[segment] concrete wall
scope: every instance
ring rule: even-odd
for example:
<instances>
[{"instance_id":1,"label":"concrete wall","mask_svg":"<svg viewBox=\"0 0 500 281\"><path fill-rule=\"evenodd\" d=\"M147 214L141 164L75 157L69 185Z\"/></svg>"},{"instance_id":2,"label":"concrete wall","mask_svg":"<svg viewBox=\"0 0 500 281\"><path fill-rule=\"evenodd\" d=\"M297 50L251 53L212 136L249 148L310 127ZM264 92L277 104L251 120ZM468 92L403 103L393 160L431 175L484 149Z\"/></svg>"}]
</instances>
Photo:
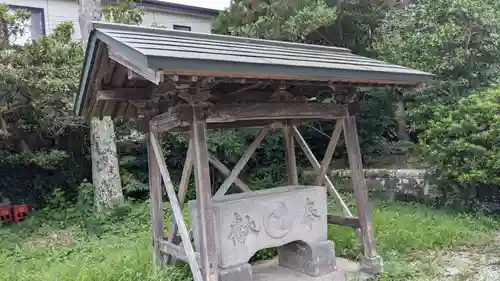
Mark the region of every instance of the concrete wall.
<instances>
[{"instance_id":1,"label":"concrete wall","mask_svg":"<svg viewBox=\"0 0 500 281\"><path fill-rule=\"evenodd\" d=\"M69 21L74 23L75 27L75 32L73 36L74 40L79 40L81 36L78 20L78 13L79 7L75 0L3 0L2 2L11 5L22 6L34 8L39 8L44 10L45 25L47 34L56 27L59 23ZM173 29L173 25L181 25L191 27L191 31L195 32L210 33L212 28L212 24L213 18L209 16L198 15L160 9L148 9L146 14L143 19L143 26L150 26L154 23L158 25L164 26L168 29Z\"/></svg>"},{"instance_id":2,"label":"concrete wall","mask_svg":"<svg viewBox=\"0 0 500 281\"><path fill-rule=\"evenodd\" d=\"M384 198L393 199L399 196L411 196L420 199L424 199L440 197L441 195L438 190L427 181L425 170L421 169L365 169L364 171L368 189L371 192L381 194ZM330 175L335 186L340 189L351 189L352 187L348 170L333 170Z\"/></svg>"}]
</instances>

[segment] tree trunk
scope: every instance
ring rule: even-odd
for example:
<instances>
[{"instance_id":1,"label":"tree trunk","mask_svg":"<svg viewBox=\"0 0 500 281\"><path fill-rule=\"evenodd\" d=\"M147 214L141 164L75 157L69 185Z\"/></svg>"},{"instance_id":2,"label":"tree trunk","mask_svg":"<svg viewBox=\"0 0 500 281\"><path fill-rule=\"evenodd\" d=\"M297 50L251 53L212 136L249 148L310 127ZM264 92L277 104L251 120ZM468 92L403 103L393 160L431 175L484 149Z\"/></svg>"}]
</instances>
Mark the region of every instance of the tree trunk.
<instances>
[{"instance_id":1,"label":"tree trunk","mask_svg":"<svg viewBox=\"0 0 500 281\"><path fill-rule=\"evenodd\" d=\"M114 123L110 117L104 117L103 121L93 117L91 124L91 145L92 167L92 172L94 191L95 205L99 211L106 208L110 208L122 204L124 200L119 172L119 165L115 140Z\"/></svg>"},{"instance_id":2,"label":"tree trunk","mask_svg":"<svg viewBox=\"0 0 500 281\"><path fill-rule=\"evenodd\" d=\"M113 121L109 117L105 117L102 121L97 118L92 118L90 126L91 128L91 147L92 169L93 184L94 188L95 204L98 210L119 205L124 200L119 172L119 165L115 140L115 134ZM88 25L89 21L102 19L101 0L79 0L79 20L81 31L83 48L86 49L89 34Z\"/></svg>"},{"instance_id":3,"label":"tree trunk","mask_svg":"<svg viewBox=\"0 0 500 281\"><path fill-rule=\"evenodd\" d=\"M396 101L396 105L397 107L395 120L397 124L397 133L399 140L409 141L410 139L407 129L407 120L405 104L403 94L398 92L399 93L396 93L397 100Z\"/></svg>"}]
</instances>

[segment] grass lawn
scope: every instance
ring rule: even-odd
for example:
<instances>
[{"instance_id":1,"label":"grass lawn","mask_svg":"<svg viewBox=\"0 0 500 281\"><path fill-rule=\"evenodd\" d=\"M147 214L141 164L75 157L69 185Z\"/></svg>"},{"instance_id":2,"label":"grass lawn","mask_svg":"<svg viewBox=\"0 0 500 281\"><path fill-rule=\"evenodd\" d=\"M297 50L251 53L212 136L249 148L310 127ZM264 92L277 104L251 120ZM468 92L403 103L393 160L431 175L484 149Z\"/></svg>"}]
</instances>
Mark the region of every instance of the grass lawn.
<instances>
[{"instance_id":1,"label":"grass lawn","mask_svg":"<svg viewBox=\"0 0 500 281\"><path fill-rule=\"evenodd\" d=\"M173 267L163 271L154 270L151 259L151 236L147 204L138 204L132 206L132 211L120 219L115 218L105 224L101 221L71 219L65 223L47 221L43 224L40 219L29 220L20 226L0 226L0 281L66 281L70 280L87 281L122 281L191 280L187 266ZM489 242L498 221L481 215L466 215L434 210L423 206L400 203L375 202L373 215L379 252L385 259L387 272L380 276L378 280L399 280L403 279L426 280L435 274L435 269L428 262L430 257L427 253L433 250L463 246L472 247L479 246ZM349 258L357 258L361 251L356 241L356 237L350 229L337 226L329 226L329 235L336 245L337 254Z\"/></svg>"}]
</instances>

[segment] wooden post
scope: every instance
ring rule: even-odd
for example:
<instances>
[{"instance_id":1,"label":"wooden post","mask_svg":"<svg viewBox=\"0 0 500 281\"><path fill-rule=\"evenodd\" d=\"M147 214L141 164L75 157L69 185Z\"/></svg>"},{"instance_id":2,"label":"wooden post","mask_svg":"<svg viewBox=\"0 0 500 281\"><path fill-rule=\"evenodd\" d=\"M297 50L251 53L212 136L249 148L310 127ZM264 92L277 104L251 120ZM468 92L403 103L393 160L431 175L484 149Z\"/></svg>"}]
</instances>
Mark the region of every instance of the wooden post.
<instances>
[{"instance_id":1,"label":"wooden post","mask_svg":"<svg viewBox=\"0 0 500 281\"><path fill-rule=\"evenodd\" d=\"M195 181L196 183L197 207L199 218L199 242L200 264L204 281L218 281L217 266L217 257L215 239L215 220L211 204L212 199L210 179L206 132L207 130L206 120L202 120L202 109L197 106L193 106L193 112L192 133L194 153Z\"/></svg>"},{"instance_id":2,"label":"wooden post","mask_svg":"<svg viewBox=\"0 0 500 281\"><path fill-rule=\"evenodd\" d=\"M195 253L190 240L189 235L178 199L168 171L166 163L158 139L154 133L150 132L150 141L151 147L154 152L154 157L159 169L169 199L173 214L173 218L175 219L178 226L181 238L183 243L183 247L193 275L194 281L206 281L202 277Z\"/></svg>"},{"instance_id":3,"label":"wooden post","mask_svg":"<svg viewBox=\"0 0 500 281\"><path fill-rule=\"evenodd\" d=\"M293 136L292 126L290 126L287 121L283 127L284 133L285 158L286 159L287 173L288 183L292 185L298 185L298 178L296 162L295 147Z\"/></svg>"},{"instance_id":4,"label":"wooden post","mask_svg":"<svg viewBox=\"0 0 500 281\"><path fill-rule=\"evenodd\" d=\"M152 228L153 250L153 258L156 265L160 267L164 265L163 256L159 248L159 241L164 237L164 228L163 221L164 217L163 208L163 196L160 173L158 163L155 158L154 151L152 147L152 143L150 138L148 138L148 159L149 181L150 205L150 211L152 219ZM151 133L154 134L158 133Z\"/></svg>"},{"instance_id":5,"label":"wooden post","mask_svg":"<svg viewBox=\"0 0 500 281\"><path fill-rule=\"evenodd\" d=\"M376 245L375 241L371 215L371 208L369 205L368 192L363 170L361 154L357 132L355 116L344 117L344 134L350 168L350 173L356 201L357 214L361 227L361 231L363 243L364 257L362 260L362 266L367 272L374 273L380 273L383 269L383 263L382 259L378 254L376 250Z\"/></svg>"}]
</instances>

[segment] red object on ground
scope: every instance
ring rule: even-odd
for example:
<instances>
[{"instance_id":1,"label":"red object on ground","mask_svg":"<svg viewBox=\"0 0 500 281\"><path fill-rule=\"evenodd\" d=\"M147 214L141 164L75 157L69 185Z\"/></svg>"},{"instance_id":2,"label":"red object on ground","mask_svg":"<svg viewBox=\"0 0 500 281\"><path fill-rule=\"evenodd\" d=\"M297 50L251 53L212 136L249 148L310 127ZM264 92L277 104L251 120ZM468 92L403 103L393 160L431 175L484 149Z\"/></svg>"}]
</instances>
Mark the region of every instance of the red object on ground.
<instances>
[{"instance_id":1,"label":"red object on ground","mask_svg":"<svg viewBox=\"0 0 500 281\"><path fill-rule=\"evenodd\" d=\"M22 205L15 205L13 208L13 212L14 220L17 224L18 223L27 216L27 215L29 211L28 205L24 204Z\"/></svg>"},{"instance_id":2,"label":"red object on ground","mask_svg":"<svg viewBox=\"0 0 500 281\"><path fill-rule=\"evenodd\" d=\"M6 207L4 208L0 208L0 222L11 222L12 220L12 218L11 207Z\"/></svg>"}]
</instances>

